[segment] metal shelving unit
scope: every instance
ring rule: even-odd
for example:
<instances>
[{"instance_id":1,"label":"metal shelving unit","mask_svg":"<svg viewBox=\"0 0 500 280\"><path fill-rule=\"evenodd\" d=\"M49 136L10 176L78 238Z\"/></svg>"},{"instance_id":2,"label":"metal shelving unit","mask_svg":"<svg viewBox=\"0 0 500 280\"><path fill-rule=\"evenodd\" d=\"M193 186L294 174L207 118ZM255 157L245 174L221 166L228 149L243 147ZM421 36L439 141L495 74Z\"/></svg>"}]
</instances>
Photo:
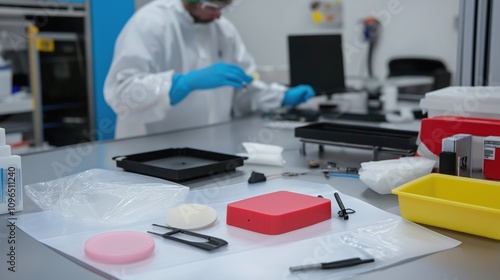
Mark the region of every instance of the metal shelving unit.
<instances>
[{"instance_id":1,"label":"metal shelving unit","mask_svg":"<svg viewBox=\"0 0 500 280\"><path fill-rule=\"evenodd\" d=\"M24 95L21 99L16 97L7 99L0 100L0 114L9 114L26 113L33 112L34 109L32 97L28 94L24 93L16 93Z\"/></svg>"},{"instance_id":2,"label":"metal shelving unit","mask_svg":"<svg viewBox=\"0 0 500 280\"><path fill-rule=\"evenodd\" d=\"M93 114L91 82L89 71L90 63L88 19L88 3L84 1L46 1L24 0L0 0L0 31L5 30L10 34L9 40L12 45L9 51L24 58L20 66L26 73L26 84L27 98L13 102L0 103L0 116L15 115L23 115L31 125L21 125L14 123L0 123L12 130L16 127L23 127L32 131L26 132L33 147L37 148L49 145L58 146L78 143L83 141L94 140L85 138L88 133L81 133L92 128ZM76 77L64 77L76 73Z\"/></svg>"}]
</instances>

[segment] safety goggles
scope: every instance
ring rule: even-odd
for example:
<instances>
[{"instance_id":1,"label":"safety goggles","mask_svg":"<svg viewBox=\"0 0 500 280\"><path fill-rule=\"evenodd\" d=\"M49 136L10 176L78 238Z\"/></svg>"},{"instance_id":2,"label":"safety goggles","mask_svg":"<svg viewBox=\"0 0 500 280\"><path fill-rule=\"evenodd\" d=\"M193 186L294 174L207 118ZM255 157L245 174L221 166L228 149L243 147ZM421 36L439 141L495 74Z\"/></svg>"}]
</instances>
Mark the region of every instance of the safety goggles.
<instances>
[{"instance_id":1,"label":"safety goggles","mask_svg":"<svg viewBox=\"0 0 500 280\"><path fill-rule=\"evenodd\" d=\"M204 0L200 0L202 1L198 1L201 3L201 7L204 9L221 10L222 10L230 5L229 4L232 2L231 0L227 1L216 1Z\"/></svg>"}]
</instances>

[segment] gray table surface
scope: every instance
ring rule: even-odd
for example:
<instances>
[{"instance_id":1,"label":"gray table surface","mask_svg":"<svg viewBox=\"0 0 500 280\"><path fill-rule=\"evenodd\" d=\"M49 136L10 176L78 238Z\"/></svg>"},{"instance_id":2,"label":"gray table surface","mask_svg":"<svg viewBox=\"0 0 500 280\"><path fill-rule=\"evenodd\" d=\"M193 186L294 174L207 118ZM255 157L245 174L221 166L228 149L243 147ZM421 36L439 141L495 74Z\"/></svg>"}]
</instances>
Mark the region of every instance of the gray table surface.
<instances>
[{"instance_id":1,"label":"gray table surface","mask_svg":"<svg viewBox=\"0 0 500 280\"><path fill-rule=\"evenodd\" d=\"M80 144L22 156L23 185L46 181L94 168L117 170L116 163L111 159L115 156L124 155L162 149L187 147L230 154L244 152L241 142L256 142L266 144L279 145L284 148L283 156L286 161L285 167L273 167L247 164L220 179L214 177L189 181L183 184L193 188L208 188L237 183L246 181L252 171L274 174L286 171L307 171L306 161L311 159L333 161L342 166L359 167L360 163L372 160L372 153L368 150L334 146L326 146L324 152L320 154L317 145L310 144L306 145L306 156L300 153L301 143L294 135L294 131L288 126L270 128L265 126L265 121L257 117L251 117L213 126L129 139ZM352 279L434 279L447 280L470 279L500 279L500 241L434 227L427 227L462 242L458 247L362 275L356 276ZM16 272L8 271L7 257L8 249L7 239L8 235L7 215L0 215L0 279L103 279L103 276L81 266L39 242L17 228L15 236L16 244ZM357 179L341 178L327 179L319 173L306 174L300 179L320 183L335 184L335 188L345 194L358 198L379 208L395 214L399 214L397 195L379 195ZM25 199L23 214L39 211L30 199Z\"/></svg>"}]
</instances>

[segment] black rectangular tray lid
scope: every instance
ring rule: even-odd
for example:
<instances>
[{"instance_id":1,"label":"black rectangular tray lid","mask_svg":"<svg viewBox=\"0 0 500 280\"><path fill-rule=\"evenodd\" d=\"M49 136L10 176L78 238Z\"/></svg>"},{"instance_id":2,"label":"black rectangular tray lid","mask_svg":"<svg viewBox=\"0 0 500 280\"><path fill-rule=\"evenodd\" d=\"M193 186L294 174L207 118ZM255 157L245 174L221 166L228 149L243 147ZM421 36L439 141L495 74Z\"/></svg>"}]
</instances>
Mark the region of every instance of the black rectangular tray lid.
<instances>
[{"instance_id":1,"label":"black rectangular tray lid","mask_svg":"<svg viewBox=\"0 0 500 280\"><path fill-rule=\"evenodd\" d=\"M306 139L317 140L335 143L343 143L368 146L391 148L401 150L416 151L417 147L417 142L418 132L411 131L390 129L370 126L340 124L332 123L316 123L305 126L295 128L295 137Z\"/></svg>"},{"instance_id":2,"label":"black rectangular tray lid","mask_svg":"<svg viewBox=\"0 0 500 280\"><path fill-rule=\"evenodd\" d=\"M156 177L172 181L183 181L201 177L215 175L224 172L234 171L236 167L243 166L243 158L237 156L188 148L172 148L130 155L113 157L117 166L127 171Z\"/></svg>"}]
</instances>

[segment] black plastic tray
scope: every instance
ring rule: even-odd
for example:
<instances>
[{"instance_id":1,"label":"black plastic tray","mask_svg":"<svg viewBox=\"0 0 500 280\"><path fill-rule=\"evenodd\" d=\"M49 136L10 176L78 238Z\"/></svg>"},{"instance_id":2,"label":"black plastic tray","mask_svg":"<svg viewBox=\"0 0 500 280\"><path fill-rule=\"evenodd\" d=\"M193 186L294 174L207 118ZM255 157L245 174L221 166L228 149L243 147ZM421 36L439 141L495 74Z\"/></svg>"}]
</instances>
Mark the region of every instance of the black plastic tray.
<instances>
[{"instance_id":1,"label":"black plastic tray","mask_svg":"<svg viewBox=\"0 0 500 280\"><path fill-rule=\"evenodd\" d=\"M378 127L367 126L349 125L330 123L316 123L294 129L295 131L295 137L299 138L336 143L346 143L346 144L388 148L400 150L416 151L417 147L416 141L418 136L418 132L380 128Z\"/></svg>"},{"instance_id":2,"label":"black plastic tray","mask_svg":"<svg viewBox=\"0 0 500 280\"><path fill-rule=\"evenodd\" d=\"M117 166L122 168L127 171L157 177L176 182L214 175L225 172L233 171L238 167L244 164L243 157L188 148L173 148L149 152L122 156L118 156L113 158L116 162Z\"/></svg>"}]
</instances>

